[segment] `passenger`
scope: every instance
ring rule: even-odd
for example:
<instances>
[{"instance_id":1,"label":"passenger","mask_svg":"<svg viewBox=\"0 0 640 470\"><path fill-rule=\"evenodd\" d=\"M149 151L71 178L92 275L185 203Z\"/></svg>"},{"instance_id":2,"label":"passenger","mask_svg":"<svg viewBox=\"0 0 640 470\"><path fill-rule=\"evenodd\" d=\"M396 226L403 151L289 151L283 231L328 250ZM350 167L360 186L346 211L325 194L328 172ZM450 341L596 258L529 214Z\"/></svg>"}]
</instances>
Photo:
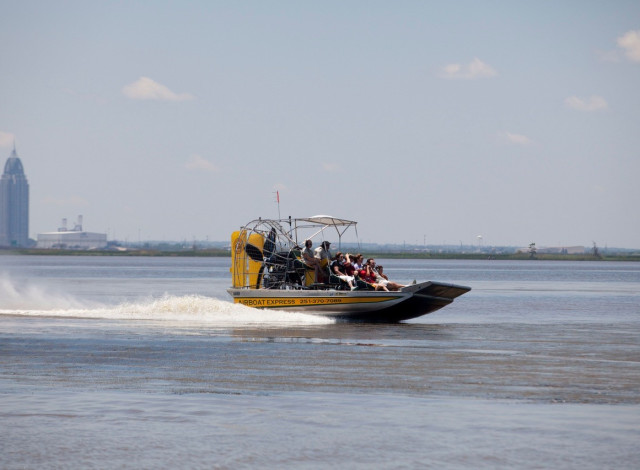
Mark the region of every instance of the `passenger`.
<instances>
[{"instance_id":1,"label":"passenger","mask_svg":"<svg viewBox=\"0 0 640 470\"><path fill-rule=\"evenodd\" d=\"M314 249L314 254L315 258L320 260L322 265L328 265L331 259L331 254L329 250L331 243L327 241L323 241L318 248Z\"/></svg>"},{"instance_id":2,"label":"passenger","mask_svg":"<svg viewBox=\"0 0 640 470\"><path fill-rule=\"evenodd\" d=\"M363 255L361 254L356 254L351 257L351 262L356 271L359 271L363 269Z\"/></svg>"},{"instance_id":3,"label":"passenger","mask_svg":"<svg viewBox=\"0 0 640 470\"><path fill-rule=\"evenodd\" d=\"M348 284L351 290L355 290L355 280L353 276L346 275L344 271L344 267L345 257L341 252L338 252L335 257L331 264L331 274L332 274Z\"/></svg>"},{"instance_id":4,"label":"passenger","mask_svg":"<svg viewBox=\"0 0 640 470\"><path fill-rule=\"evenodd\" d=\"M356 255L352 255L348 253L346 255L345 253L345 258L343 264L344 271L347 276L356 276L358 270L354 264L355 259L354 256Z\"/></svg>"},{"instance_id":5,"label":"passenger","mask_svg":"<svg viewBox=\"0 0 640 470\"><path fill-rule=\"evenodd\" d=\"M315 258L313 250L311 249L312 245L312 241L308 238L305 242L305 247L301 253L302 261L310 268L314 268L315 278L316 283L320 282L321 277L321 272L320 263L319 259Z\"/></svg>"},{"instance_id":6,"label":"passenger","mask_svg":"<svg viewBox=\"0 0 640 470\"><path fill-rule=\"evenodd\" d=\"M355 284L357 288L363 289L367 289L367 283L360 279L360 270L362 269L362 265L357 263L358 258L362 259L362 255L360 254L355 255L351 254L345 254L344 270L345 274L349 276L353 276L355 280Z\"/></svg>"},{"instance_id":7,"label":"passenger","mask_svg":"<svg viewBox=\"0 0 640 470\"><path fill-rule=\"evenodd\" d=\"M393 291L397 291L401 289L401 288L405 286L392 281L389 281L388 277L384 274L384 270L382 265L377 265L375 268L377 282L386 286L389 290Z\"/></svg>"},{"instance_id":8,"label":"passenger","mask_svg":"<svg viewBox=\"0 0 640 470\"><path fill-rule=\"evenodd\" d=\"M325 282L328 280L329 272L329 264L331 260L331 254L329 250L331 243L327 241L323 241L319 247L315 249L314 256L319 262L321 278L317 282Z\"/></svg>"},{"instance_id":9,"label":"passenger","mask_svg":"<svg viewBox=\"0 0 640 470\"><path fill-rule=\"evenodd\" d=\"M360 278L369 284L377 291L389 291L389 289L384 285L378 283L376 278L375 263L374 259L369 258L363 268L360 272Z\"/></svg>"}]
</instances>

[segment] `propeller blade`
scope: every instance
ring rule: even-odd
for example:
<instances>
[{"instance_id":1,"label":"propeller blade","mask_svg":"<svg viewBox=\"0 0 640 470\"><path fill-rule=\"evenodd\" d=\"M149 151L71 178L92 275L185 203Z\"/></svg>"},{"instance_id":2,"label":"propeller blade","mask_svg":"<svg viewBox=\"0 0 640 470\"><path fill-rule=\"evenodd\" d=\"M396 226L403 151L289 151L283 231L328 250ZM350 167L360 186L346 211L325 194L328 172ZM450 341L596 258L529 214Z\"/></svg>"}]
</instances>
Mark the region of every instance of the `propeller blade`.
<instances>
[{"instance_id":1,"label":"propeller blade","mask_svg":"<svg viewBox=\"0 0 640 470\"><path fill-rule=\"evenodd\" d=\"M264 259L263 253L262 252L259 248L252 244L248 243L245 246L245 250L248 255L253 261L262 263Z\"/></svg>"}]
</instances>

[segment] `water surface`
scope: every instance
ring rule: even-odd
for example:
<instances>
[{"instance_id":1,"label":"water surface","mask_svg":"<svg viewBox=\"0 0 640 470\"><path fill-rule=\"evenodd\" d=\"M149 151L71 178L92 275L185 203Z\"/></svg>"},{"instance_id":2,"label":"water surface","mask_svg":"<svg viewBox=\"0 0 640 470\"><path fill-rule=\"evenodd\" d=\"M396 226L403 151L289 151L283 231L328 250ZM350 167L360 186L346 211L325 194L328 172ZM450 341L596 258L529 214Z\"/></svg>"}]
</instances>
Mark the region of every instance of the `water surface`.
<instances>
[{"instance_id":1,"label":"water surface","mask_svg":"<svg viewBox=\"0 0 640 470\"><path fill-rule=\"evenodd\" d=\"M469 284L473 290L439 312L397 325L337 324L321 317L281 312L265 312L231 304L225 290L228 284L229 260L222 258L141 258L0 256L0 468L96 467L101 468L254 468L266 466L292 468L413 468L419 465L435 468L636 468L640 455L640 266L634 263L377 260L395 281L432 280Z\"/></svg>"}]
</instances>

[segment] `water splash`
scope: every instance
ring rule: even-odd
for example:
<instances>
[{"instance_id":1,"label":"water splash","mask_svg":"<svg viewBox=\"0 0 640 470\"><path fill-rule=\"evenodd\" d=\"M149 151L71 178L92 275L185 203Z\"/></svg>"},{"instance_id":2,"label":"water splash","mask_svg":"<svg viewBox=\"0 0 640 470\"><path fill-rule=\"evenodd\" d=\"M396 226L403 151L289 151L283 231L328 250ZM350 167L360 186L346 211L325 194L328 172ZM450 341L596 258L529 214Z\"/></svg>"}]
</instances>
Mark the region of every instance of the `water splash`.
<instances>
[{"instance_id":1,"label":"water splash","mask_svg":"<svg viewBox=\"0 0 640 470\"><path fill-rule=\"evenodd\" d=\"M166 295L160 298L152 298L115 305L107 305L84 301L63 293L53 292L45 287L28 283L17 283L5 276L0 276L0 315L9 315L107 319L124 320L148 320L190 322L228 326L264 324L321 324L334 323L329 318L279 310L259 310L216 298L193 295L178 296Z\"/></svg>"},{"instance_id":2,"label":"water splash","mask_svg":"<svg viewBox=\"0 0 640 470\"><path fill-rule=\"evenodd\" d=\"M15 310L38 310L61 309L74 309L90 307L95 304L89 302L81 301L67 294L54 292L44 286L31 283L29 281L21 282L16 282L5 274L0 274L0 312Z\"/></svg>"},{"instance_id":3,"label":"water splash","mask_svg":"<svg viewBox=\"0 0 640 470\"><path fill-rule=\"evenodd\" d=\"M263 310L252 308L218 299L196 295L186 296L165 296L161 298L139 303L127 303L119 305L110 310L110 314L115 315L120 318L143 319L164 320L237 325L242 324L273 323L320 324L333 323L330 319L313 315L277 310Z\"/></svg>"}]
</instances>

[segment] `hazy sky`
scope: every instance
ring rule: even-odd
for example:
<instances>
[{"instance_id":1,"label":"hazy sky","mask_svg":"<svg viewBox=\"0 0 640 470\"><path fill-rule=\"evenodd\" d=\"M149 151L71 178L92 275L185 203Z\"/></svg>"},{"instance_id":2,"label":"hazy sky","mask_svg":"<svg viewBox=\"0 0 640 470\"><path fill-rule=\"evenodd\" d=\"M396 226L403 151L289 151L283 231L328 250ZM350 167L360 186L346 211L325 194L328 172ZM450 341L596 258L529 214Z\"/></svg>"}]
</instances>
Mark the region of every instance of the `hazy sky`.
<instances>
[{"instance_id":1,"label":"hazy sky","mask_svg":"<svg viewBox=\"0 0 640 470\"><path fill-rule=\"evenodd\" d=\"M110 239L228 240L230 232L254 217L278 217L275 191L279 191L282 217L326 214L358 220L360 237L368 242L476 244L480 234L485 245L591 245L639 248L640 239L640 1L630 1L136 1L0 1L0 164L11 154L14 138L30 185L30 236L57 229L63 216L71 221L83 213L85 231L107 232Z\"/></svg>"}]
</instances>

